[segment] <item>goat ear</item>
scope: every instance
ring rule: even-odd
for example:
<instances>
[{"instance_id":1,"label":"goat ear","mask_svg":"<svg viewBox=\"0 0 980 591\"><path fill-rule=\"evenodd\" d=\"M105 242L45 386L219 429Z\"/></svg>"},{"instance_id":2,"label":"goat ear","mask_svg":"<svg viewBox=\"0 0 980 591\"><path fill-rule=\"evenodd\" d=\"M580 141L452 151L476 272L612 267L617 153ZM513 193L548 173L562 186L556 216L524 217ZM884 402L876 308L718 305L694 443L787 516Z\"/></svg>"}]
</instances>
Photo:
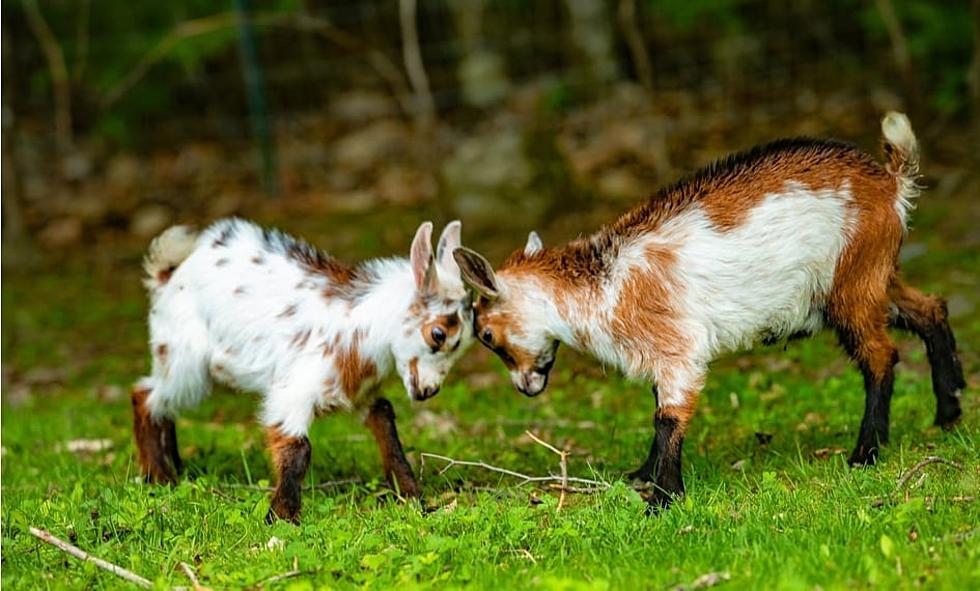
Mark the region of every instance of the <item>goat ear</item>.
<instances>
[{"instance_id":1,"label":"goat ear","mask_svg":"<svg viewBox=\"0 0 980 591\"><path fill-rule=\"evenodd\" d=\"M524 248L524 255L533 255L539 252L544 248L543 243L539 235L535 231L531 231L528 236L527 242Z\"/></svg>"},{"instance_id":2,"label":"goat ear","mask_svg":"<svg viewBox=\"0 0 980 591\"><path fill-rule=\"evenodd\" d=\"M459 247L453 251L453 256L459 267L463 281L479 293L491 299L497 298L501 293L491 265L485 258L476 252L465 247Z\"/></svg>"},{"instance_id":3,"label":"goat ear","mask_svg":"<svg viewBox=\"0 0 980 591\"><path fill-rule=\"evenodd\" d=\"M436 260L439 266L448 273L458 276L460 272L452 253L461 246L461 221L455 220L446 225L439 239L436 251Z\"/></svg>"},{"instance_id":4,"label":"goat ear","mask_svg":"<svg viewBox=\"0 0 980 591\"><path fill-rule=\"evenodd\" d=\"M420 225L413 240L410 253L410 261L416 287L419 292L425 293L430 286L435 275L434 270L431 243L431 236L433 227L432 223L427 221Z\"/></svg>"}]
</instances>

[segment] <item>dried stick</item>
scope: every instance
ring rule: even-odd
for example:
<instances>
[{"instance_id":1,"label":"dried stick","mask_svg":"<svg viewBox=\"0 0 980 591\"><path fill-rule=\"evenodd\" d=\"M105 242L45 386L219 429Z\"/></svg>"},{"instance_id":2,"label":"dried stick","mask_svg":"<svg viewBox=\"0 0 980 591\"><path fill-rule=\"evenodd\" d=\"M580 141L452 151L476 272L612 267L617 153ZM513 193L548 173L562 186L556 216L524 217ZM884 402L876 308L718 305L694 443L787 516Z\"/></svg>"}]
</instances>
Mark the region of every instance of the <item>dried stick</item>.
<instances>
[{"instance_id":1,"label":"dried stick","mask_svg":"<svg viewBox=\"0 0 980 591\"><path fill-rule=\"evenodd\" d=\"M936 456L928 456L916 464L903 475L899 480L896 486L896 493L904 488L915 474L922 470L926 466L933 463L940 463L948 465L961 470L963 468L961 464Z\"/></svg>"},{"instance_id":2,"label":"dried stick","mask_svg":"<svg viewBox=\"0 0 980 591\"><path fill-rule=\"evenodd\" d=\"M128 581L145 588L152 588L153 584L148 580L128 570L91 555L77 547L54 536L47 532L34 527L30 527L29 532L36 537L81 560L91 562L98 567L108 571Z\"/></svg>"},{"instance_id":3,"label":"dried stick","mask_svg":"<svg viewBox=\"0 0 980 591\"><path fill-rule=\"evenodd\" d=\"M210 591L210 588L202 586L196 576L192 568L187 563L182 561L183 562L178 563L185 574L190 580L192 584L192 589L195 591Z\"/></svg>"},{"instance_id":4,"label":"dried stick","mask_svg":"<svg viewBox=\"0 0 980 591\"><path fill-rule=\"evenodd\" d=\"M493 472L520 479L517 486L521 486L531 483L548 483L551 488L557 487L562 492L559 500L558 509L562 508L565 492L595 493L610 489L611 485L605 481L569 476L567 468L567 458L568 452L560 450L529 432L525 432L531 439L559 455L561 459L561 475L533 476L516 471L492 465L482 461L476 461L460 460L442 455L425 452L421 453L420 480L424 475L426 457L446 462L445 466L436 473L440 476L455 466L463 466L480 468ZM583 486L569 486L573 483Z\"/></svg>"},{"instance_id":5,"label":"dried stick","mask_svg":"<svg viewBox=\"0 0 980 591\"><path fill-rule=\"evenodd\" d=\"M568 481L567 458L568 452L563 450L559 450L550 444L542 440L529 431L524 431L531 439L555 453L559 455L560 459L561 479L561 487L558 505L555 512L560 511L564 503L566 492L568 489Z\"/></svg>"},{"instance_id":6,"label":"dried stick","mask_svg":"<svg viewBox=\"0 0 980 591\"><path fill-rule=\"evenodd\" d=\"M421 55L417 24L417 0L399 0L399 11L402 39L403 61L415 94L415 115L419 124L424 128L430 127L434 119L435 111L435 105Z\"/></svg>"}]
</instances>

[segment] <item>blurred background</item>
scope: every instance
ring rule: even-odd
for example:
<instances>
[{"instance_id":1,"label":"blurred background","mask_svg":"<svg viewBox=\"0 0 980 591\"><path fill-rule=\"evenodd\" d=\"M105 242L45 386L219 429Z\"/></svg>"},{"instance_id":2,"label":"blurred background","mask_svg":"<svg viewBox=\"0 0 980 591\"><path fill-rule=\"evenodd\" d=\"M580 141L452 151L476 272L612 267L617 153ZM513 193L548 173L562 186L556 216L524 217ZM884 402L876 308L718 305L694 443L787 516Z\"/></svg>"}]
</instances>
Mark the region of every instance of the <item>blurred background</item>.
<instances>
[{"instance_id":1,"label":"blurred background","mask_svg":"<svg viewBox=\"0 0 980 591\"><path fill-rule=\"evenodd\" d=\"M841 137L877 154L880 116L889 108L908 112L922 144L925 194L907 256L921 255L926 235L960 254L975 252L980 244L978 185L980 122L980 0L336 0L170 0L4 0L2 4L2 177L5 383L18 380L33 363L104 358L117 350L67 335L116 325L141 365L145 301L139 287L139 259L150 238L174 222L204 225L221 216L240 215L280 226L346 259L406 253L412 232L422 220L464 219L464 241L498 261L536 227L550 243L592 230L667 183L730 152L778 137L804 135ZM955 289L977 290L975 271L961 270L967 281Z\"/></svg>"},{"instance_id":2,"label":"blurred background","mask_svg":"<svg viewBox=\"0 0 980 591\"><path fill-rule=\"evenodd\" d=\"M606 219L679 176L731 151L783 135L830 135L876 149L879 117L887 109L907 110L924 146L924 171L950 194L960 191L975 167L980 125L980 46L977 42L978 2L967 0L807 0L796 2L753 0L315 0L134 2L126 0L7 0L3 1L3 231L5 267L66 256L121 240L141 246L176 220L200 224L230 213L272 220L350 256L404 249L403 236L424 217L465 219L466 236L500 236L500 253L512 248L530 227L557 225L556 238L592 229L591 215ZM373 236L362 236L359 220L366 220ZM959 176L945 180L946 167L956 167Z\"/></svg>"}]
</instances>

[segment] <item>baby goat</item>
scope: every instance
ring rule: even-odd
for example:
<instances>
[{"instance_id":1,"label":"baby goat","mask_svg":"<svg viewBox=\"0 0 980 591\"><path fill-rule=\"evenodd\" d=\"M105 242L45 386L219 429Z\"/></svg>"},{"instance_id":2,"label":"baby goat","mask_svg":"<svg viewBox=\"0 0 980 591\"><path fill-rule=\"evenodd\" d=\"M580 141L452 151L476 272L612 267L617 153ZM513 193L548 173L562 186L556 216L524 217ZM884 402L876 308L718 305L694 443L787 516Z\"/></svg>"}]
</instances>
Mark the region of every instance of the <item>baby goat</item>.
<instances>
[{"instance_id":1,"label":"baby goat","mask_svg":"<svg viewBox=\"0 0 980 591\"><path fill-rule=\"evenodd\" d=\"M591 236L556 248L544 248L536 234L495 273L484 257L464 247L454 252L466 282L478 292L474 330L478 339L504 360L516 388L530 397L544 390L559 342L590 353L633 378L655 382L655 437L645 464L632 475L657 484L651 505L664 507L684 491L681 470L681 446L712 359L725 352L809 334L829 325L865 377L866 406L851 464L874 464L880 445L887 442L896 348L887 331L890 326L912 331L926 343L937 404L936 424L949 428L961 414L959 395L965 385L944 301L907 286L898 275L897 257L906 229L907 215L917 194L918 145L906 116L891 112L882 120L884 166L853 146L835 141L804 139L781 140L723 160L666 189Z\"/></svg>"},{"instance_id":2,"label":"baby goat","mask_svg":"<svg viewBox=\"0 0 980 591\"><path fill-rule=\"evenodd\" d=\"M152 242L144 264L151 303L149 322L153 372L133 389L134 431L142 469L148 481L173 482L181 468L173 420L180 409L196 405L210 391L212 378L237 389L259 392L264 397L260 420L266 429L278 477L269 515L296 521L301 507L301 484L310 462L311 446L306 434L315 414L352 409L366 412L365 423L378 441L386 477L406 497L421 494L398 438L392 404L378 395L375 387L394 367L412 400L434 397L451 367L471 339L471 305L452 254L460 245L460 222L453 222L444 228L434 259L431 250L432 223L421 224L412 243L410 261L392 257L350 267L287 235L234 218L217 222L199 235L179 226L168 230Z\"/></svg>"}]
</instances>

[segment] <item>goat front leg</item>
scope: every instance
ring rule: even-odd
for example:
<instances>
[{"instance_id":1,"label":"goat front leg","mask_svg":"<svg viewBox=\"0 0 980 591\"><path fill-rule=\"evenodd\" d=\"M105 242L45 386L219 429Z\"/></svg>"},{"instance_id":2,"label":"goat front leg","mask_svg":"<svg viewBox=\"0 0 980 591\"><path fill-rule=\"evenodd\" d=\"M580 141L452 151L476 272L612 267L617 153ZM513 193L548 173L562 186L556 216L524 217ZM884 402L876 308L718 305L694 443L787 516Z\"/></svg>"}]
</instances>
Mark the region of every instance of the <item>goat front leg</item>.
<instances>
[{"instance_id":1,"label":"goat front leg","mask_svg":"<svg viewBox=\"0 0 980 591\"><path fill-rule=\"evenodd\" d=\"M682 476L681 462L682 448L688 426L696 408L697 402L703 382L703 374L692 375L688 374L685 379L677 379L681 372L671 371L668 379L658 380L657 408L654 419L656 432L651 455L656 455L655 463L654 490L649 500L649 512L655 512L668 507L674 500L684 495L685 489Z\"/></svg>"},{"instance_id":2,"label":"goat front leg","mask_svg":"<svg viewBox=\"0 0 980 591\"><path fill-rule=\"evenodd\" d=\"M290 436L283 433L279 427L269 427L266 432L277 473L277 483L272 498L270 510L265 520L270 524L277 518L298 523L302 500L302 484L310 463L311 447L309 440L306 436Z\"/></svg>"},{"instance_id":3,"label":"goat front leg","mask_svg":"<svg viewBox=\"0 0 980 591\"><path fill-rule=\"evenodd\" d=\"M182 468L176 441L175 423L171 417L163 416L154 416L150 411L148 399L152 394L152 389L138 384L131 393L134 422L134 433L141 469L147 482L174 484Z\"/></svg>"},{"instance_id":4,"label":"goat front leg","mask_svg":"<svg viewBox=\"0 0 980 591\"><path fill-rule=\"evenodd\" d=\"M401 496L413 498L421 497L421 490L414 476L412 469L405 456L397 431L395 423L395 415L391 402L380 396L372 404L364 423L371 431L377 442L381 456L385 476L389 483Z\"/></svg>"}]
</instances>

